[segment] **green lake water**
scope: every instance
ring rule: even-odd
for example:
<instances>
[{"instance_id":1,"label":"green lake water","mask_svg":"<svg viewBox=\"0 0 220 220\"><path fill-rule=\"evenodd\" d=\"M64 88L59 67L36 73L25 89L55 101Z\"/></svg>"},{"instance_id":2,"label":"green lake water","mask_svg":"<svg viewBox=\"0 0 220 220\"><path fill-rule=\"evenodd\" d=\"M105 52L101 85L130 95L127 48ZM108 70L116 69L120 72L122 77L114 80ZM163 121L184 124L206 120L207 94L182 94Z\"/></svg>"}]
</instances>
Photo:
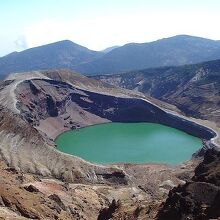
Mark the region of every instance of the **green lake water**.
<instances>
[{"instance_id":1,"label":"green lake water","mask_svg":"<svg viewBox=\"0 0 220 220\"><path fill-rule=\"evenodd\" d=\"M104 164L113 163L119 163L123 162L128 163L147 163L151 162L160 163L177 164L189 160L194 152L195 152L202 147L202 141L198 138L190 135L177 129L158 124L150 123L108 123L106 124L101 124L66 132L60 135L55 141L60 151L73 155L79 156L84 159L91 162Z\"/></svg>"}]
</instances>

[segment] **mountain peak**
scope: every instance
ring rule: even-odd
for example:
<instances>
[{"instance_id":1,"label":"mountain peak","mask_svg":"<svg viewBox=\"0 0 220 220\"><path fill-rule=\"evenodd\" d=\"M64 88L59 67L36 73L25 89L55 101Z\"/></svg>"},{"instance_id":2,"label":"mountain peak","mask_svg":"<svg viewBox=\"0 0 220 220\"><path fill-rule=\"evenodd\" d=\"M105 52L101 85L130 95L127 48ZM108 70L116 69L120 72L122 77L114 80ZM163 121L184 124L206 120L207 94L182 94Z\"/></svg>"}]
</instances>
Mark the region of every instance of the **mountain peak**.
<instances>
[{"instance_id":1,"label":"mountain peak","mask_svg":"<svg viewBox=\"0 0 220 220\"><path fill-rule=\"evenodd\" d=\"M107 53L121 46L116 46L118 45L114 46L113 46L106 48L100 52Z\"/></svg>"},{"instance_id":2,"label":"mountain peak","mask_svg":"<svg viewBox=\"0 0 220 220\"><path fill-rule=\"evenodd\" d=\"M70 40L62 40L60 41L54 42L49 44L49 45L53 44L51 45L56 44L69 45L77 45L82 47L84 47Z\"/></svg>"},{"instance_id":3,"label":"mountain peak","mask_svg":"<svg viewBox=\"0 0 220 220\"><path fill-rule=\"evenodd\" d=\"M166 40L164 39L169 40L200 40L211 41L215 41L207 38L196 36L181 34L183 35L176 35L174 36L161 39L162 40Z\"/></svg>"},{"instance_id":4,"label":"mountain peak","mask_svg":"<svg viewBox=\"0 0 220 220\"><path fill-rule=\"evenodd\" d=\"M69 40L63 40L58 42L50 43L45 45L32 48L17 53L13 53L0 58L0 73L6 75L10 73L17 72L24 72L36 70L41 70L61 68L66 68L74 70L74 66L84 63L89 62L99 57L104 53L90 50L87 48L77 44Z\"/></svg>"},{"instance_id":5,"label":"mountain peak","mask_svg":"<svg viewBox=\"0 0 220 220\"><path fill-rule=\"evenodd\" d=\"M116 73L134 70L166 66L171 66L189 64L218 59L220 58L220 41L218 41L187 35L178 35L147 43L131 43L116 48L112 47L100 52L94 51L68 40L64 40L48 44L43 46L32 48L0 58L0 73L5 74L13 72L19 72L43 69L66 68L80 72L86 75Z\"/></svg>"}]
</instances>

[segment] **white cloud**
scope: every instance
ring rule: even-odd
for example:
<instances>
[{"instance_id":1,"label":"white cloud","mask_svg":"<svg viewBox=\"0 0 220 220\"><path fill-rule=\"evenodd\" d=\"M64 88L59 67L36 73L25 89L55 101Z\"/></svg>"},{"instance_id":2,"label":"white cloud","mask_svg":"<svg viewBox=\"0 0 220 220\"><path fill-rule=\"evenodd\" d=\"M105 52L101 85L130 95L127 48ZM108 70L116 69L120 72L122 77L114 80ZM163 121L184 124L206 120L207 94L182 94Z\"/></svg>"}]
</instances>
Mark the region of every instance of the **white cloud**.
<instances>
[{"instance_id":1,"label":"white cloud","mask_svg":"<svg viewBox=\"0 0 220 220\"><path fill-rule=\"evenodd\" d=\"M88 0L78 1L69 0L55 1L39 1L33 4L20 3L17 5L6 4L6 10L3 5L0 22L2 32L0 36L0 56L11 52L15 50L19 51L28 48L61 40L68 39L91 49L99 50L114 45L122 45L129 42L147 42L162 38L180 34L186 34L216 39L220 40L220 29L217 27L220 20L219 6L220 6L219 0L211 0L207 1L195 0L192 1L188 0L182 1L168 0L164 1L160 0L144 0L132 1L120 0L104 1L98 0L92 1Z\"/></svg>"},{"instance_id":2,"label":"white cloud","mask_svg":"<svg viewBox=\"0 0 220 220\"><path fill-rule=\"evenodd\" d=\"M24 34L29 48L30 47L35 47L40 45L49 43L61 40L67 39L70 37L70 33L68 24L63 23L53 20L44 20L30 26L26 28L25 29Z\"/></svg>"},{"instance_id":3,"label":"white cloud","mask_svg":"<svg viewBox=\"0 0 220 220\"><path fill-rule=\"evenodd\" d=\"M28 43L27 45L26 37L23 35L20 36L14 41L15 45L18 50L23 50L28 48Z\"/></svg>"},{"instance_id":4,"label":"white cloud","mask_svg":"<svg viewBox=\"0 0 220 220\"><path fill-rule=\"evenodd\" d=\"M220 31L213 24L220 19L220 14L211 14L205 11L183 11L176 11L176 12L167 10L165 11L161 10L156 12L144 11L141 13L137 12L132 14L108 16L96 17L80 20L70 20L67 22L50 19L42 20L29 26L24 29L24 32L21 37L17 39L16 44L24 48L27 47L33 47L61 40L68 39L94 50L100 50L113 45L122 45L129 42L145 42L154 40L179 34L186 34L205 37L213 39L220 39Z\"/></svg>"}]
</instances>

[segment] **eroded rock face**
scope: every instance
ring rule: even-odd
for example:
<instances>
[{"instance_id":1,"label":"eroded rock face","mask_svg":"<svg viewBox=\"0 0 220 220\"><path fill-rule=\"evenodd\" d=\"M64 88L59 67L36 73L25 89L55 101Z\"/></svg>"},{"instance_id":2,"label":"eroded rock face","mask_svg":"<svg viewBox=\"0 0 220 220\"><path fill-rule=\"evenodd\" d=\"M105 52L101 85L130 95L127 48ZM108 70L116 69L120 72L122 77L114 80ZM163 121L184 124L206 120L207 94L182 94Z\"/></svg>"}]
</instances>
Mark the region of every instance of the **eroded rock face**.
<instances>
[{"instance_id":1,"label":"eroded rock face","mask_svg":"<svg viewBox=\"0 0 220 220\"><path fill-rule=\"evenodd\" d=\"M10 168L0 159L0 170L1 174L0 183L0 217L7 219L61 219L94 220L112 217L112 219L120 220L123 219L155 219L158 208L164 196L158 197L153 197L148 193L137 186L138 184L134 182L132 186L122 185L124 184L112 186L108 184L84 184L68 183L52 178L46 178L39 175L35 175L28 173L23 173ZM178 179L174 175L173 170L168 170L165 165L161 166L159 165L152 167L149 165L142 165L137 169L143 171L139 175L137 170L135 173L139 178L140 183L146 181L145 190L148 184L152 185L156 185L165 178L169 178L178 183ZM160 194L159 190L154 194ZM149 182L154 181L154 184ZM131 170L131 165L129 165Z\"/></svg>"},{"instance_id":2,"label":"eroded rock face","mask_svg":"<svg viewBox=\"0 0 220 220\"><path fill-rule=\"evenodd\" d=\"M34 79L32 80L27 80L19 84L16 89L17 99L17 106L25 120L29 122L39 130L44 131L47 136L54 139L57 135L66 130L77 128L99 123L110 122L151 122L163 124L178 128L202 138L209 139L214 136L214 133L203 127L196 124L167 113L155 105L140 98L132 97L121 97L93 92L77 88L67 83L50 79ZM50 123L53 127L49 129L55 133L51 134L48 130ZM58 130L54 129L56 126Z\"/></svg>"},{"instance_id":3,"label":"eroded rock face","mask_svg":"<svg viewBox=\"0 0 220 220\"><path fill-rule=\"evenodd\" d=\"M120 203L112 213L113 219L147 219L153 219L159 205L166 197L170 188L184 182L180 179L188 180L197 161L191 161L182 167L171 167L167 165L154 165L150 164L140 165L125 164L108 166L95 165L73 156L68 155L56 150L53 140L56 136L64 131L94 124L115 121L119 122L146 121L167 124L208 139L214 135L210 130L168 113L159 105L152 100L147 99L138 93L121 89L66 71L47 71L13 75L0 84L0 151L1 161L6 161L11 175L5 175L4 190L9 187L8 182L13 181L12 193L5 195L0 189L0 203L4 206L4 210L0 210L0 216L10 211L18 213L28 218L71 219L97 219L101 211L108 209L114 199ZM33 205L29 208L25 201L33 197ZM16 194L17 190L25 195L24 200ZM59 179L59 183L52 183L55 179ZM37 208L35 209L34 201L37 201ZM28 172L30 179L25 179ZM44 201L42 205L39 201Z\"/></svg>"},{"instance_id":4,"label":"eroded rock face","mask_svg":"<svg viewBox=\"0 0 220 220\"><path fill-rule=\"evenodd\" d=\"M59 120L61 119L56 115L62 115L62 112L58 112L59 107L59 103L56 98L56 94L58 98L63 96L62 91L57 91L55 95L50 95L50 89L45 87L39 87L39 85L34 85L31 80L40 78L42 80L48 80L48 77L39 72L36 73L20 75L13 80L9 79L8 81L2 83L0 93L0 113L1 117L0 126L0 136L2 141L0 145L0 150L1 156L8 164L17 170L21 170L25 172L29 172L46 176L52 176L70 182L90 183L94 182L114 184L118 181L122 184L128 184L128 179L122 170L116 167L107 167L91 164L79 158L64 154L56 150L54 144L50 139L50 130L46 127L40 127L42 120L45 120L54 135L62 132L62 124ZM55 119L56 125L61 127L61 130L57 133L53 123L47 123L49 118ZM95 119L90 123L98 122L102 122L102 118L94 116ZM29 90L19 86L28 81ZM23 93L20 95L16 89L23 88ZM24 110L20 111L18 108L21 102ZM56 91L56 84L52 79L52 83ZM113 175L118 172L123 174L121 175ZM42 131L40 128L44 128L47 132ZM70 87L70 85L63 83L65 86ZM106 174L110 177L105 178ZM75 111L77 115L80 112ZM87 122L85 118L83 122Z\"/></svg>"},{"instance_id":5,"label":"eroded rock face","mask_svg":"<svg viewBox=\"0 0 220 220\"><path fill-rule=\"evenodd\" d=\"M115 166L100 166L89 163L76 157L64 154L56 150L54 144L51 140L64 131L72 128L86 126L92 124L114 121L128 121L131 116L136 120L160 120L157 112L161 113L161 119L167 114L157 107L143 100L136 98L126 91L122 92L115 89L114 93L111 86L100 85L95 81L91 80L87 80L83 77L76 76L71 80L72 75L46 73L36 72L28 74L21 74L9 77L7 83L2 83L1 98L0 102L1 108L0 136L2 141L0 148L2 158L6 160L8 164L16 169L46 176L52 176L69 182L88 183L128 184L129 178L123 170ZM65 81L65 77L70 78L69 84Z\"/></svg>"},{"instance_id":6,"label":"eroded rock face","mask_svg":"<svg viewBox=\"0 0 220 220\"><path fill-rule=\"evenodd\" d=\"M100 210L99 216L98 216L97 220L107 220L113 218L113 215L117 208L119 208L120 204L114 200L113 200L111 204L110 204L108 208L103 208L105 209Z\"/></svg>"},{"instance_id":7,"label":"eroded rock face","mask_svg":"<svg viewBox=\"0 0 220 220\"><path fill-rule=\"evenodd\" d=\"M199 165L195 170L195 175L193 179L195 181L200 182L204 182L211 183L215 185L220 187L220 151L213 148L206 152L203 162L199 164Z\"/></svg>"},{"instance_id":8,"label":"eroded rock face","mask_svg":"<svg viewBox=\"0 0 220 220\"><path fill-rule=\"evenodd\" d=\"M176 127L200 137L208 139L214 135L210 130L166 112L151 100L149 101L138 93L116 88L95 80L66 71L46 71L42 72L34 72L9 76L7 81L1 83L0 98L1 114L2 119L0 123L0 136L2 140L0 147L2 157L7 161L9 165L21 170L39 174L46 176L53 176L71 182L111 183L128 184L129 180L128 176L122 170L115 166L100 166L89 163L77 157L67 155L56 150L53 141L56 136L67 130L90 125L95 124L114 121L117 122L156 122Z\"/></svg>"},{"instance_id":9,"label":"eroded rock face","mask_svg":"<svg viewBox=\"0 0 220 220\"><path fill-rule=\"evenodd\" d=\"M158 218L160 220L177 219L175 220L192 219L198 220L205 219L215 219L220 217L220 211L219 207L220 201L220 151L214 148L207 151L205 155L202 163L197 167L195 171L195 175L192 179L192 181L188 182L183 186L179 186L170 191L169 196L164 205L159 213Z\"/></svg>"},{"instance_id":10,"label":"eroded rock face","mask_svg":"<svg viewBox=\"0 0 220 220\"><path fill-rule=\"evenodd\" d=\"M139 91L143 93L172 104L176 106L187 115L197 118L215 121L215 122L220 123L220 114L219 110L220 104L220 71L219 73L220 65L220 60L211 61L192 65L187 65L176 67L165 67L148 69L128 72L124 74L96 76L96 78L116 86L133 90Z\"/></svg>"}]
</instances>

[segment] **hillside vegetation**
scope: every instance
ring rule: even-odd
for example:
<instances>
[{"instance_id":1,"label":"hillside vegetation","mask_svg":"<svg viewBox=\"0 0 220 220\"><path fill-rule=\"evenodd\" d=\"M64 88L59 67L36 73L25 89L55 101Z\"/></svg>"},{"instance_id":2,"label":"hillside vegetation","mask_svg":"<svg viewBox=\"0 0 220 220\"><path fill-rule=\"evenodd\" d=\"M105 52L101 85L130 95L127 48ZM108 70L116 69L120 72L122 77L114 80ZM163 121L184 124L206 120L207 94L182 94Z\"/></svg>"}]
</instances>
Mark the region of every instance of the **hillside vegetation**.
<instances>
[{"instance_id":1,"label":"hillside vegetation","mask_svg":"<svg viewBox=\"0 0 220 220\"><path fill-rule=\"evenodd\" d=\"M54 69L67 68L81 73L85 75L93 75L115 73L140 69L164 66L190 64L217 59L220 59L220 42L212 40L196 37L184 35L177 36L146 43L132 43L119 47L115 47L99 52L90 50L84 47L67 40L25 50L21 52L15 52L1 58L0 59L0 72L1 78L10 73L15 72L22 72L36 70Z\"/></svg>"}]
</instances>

